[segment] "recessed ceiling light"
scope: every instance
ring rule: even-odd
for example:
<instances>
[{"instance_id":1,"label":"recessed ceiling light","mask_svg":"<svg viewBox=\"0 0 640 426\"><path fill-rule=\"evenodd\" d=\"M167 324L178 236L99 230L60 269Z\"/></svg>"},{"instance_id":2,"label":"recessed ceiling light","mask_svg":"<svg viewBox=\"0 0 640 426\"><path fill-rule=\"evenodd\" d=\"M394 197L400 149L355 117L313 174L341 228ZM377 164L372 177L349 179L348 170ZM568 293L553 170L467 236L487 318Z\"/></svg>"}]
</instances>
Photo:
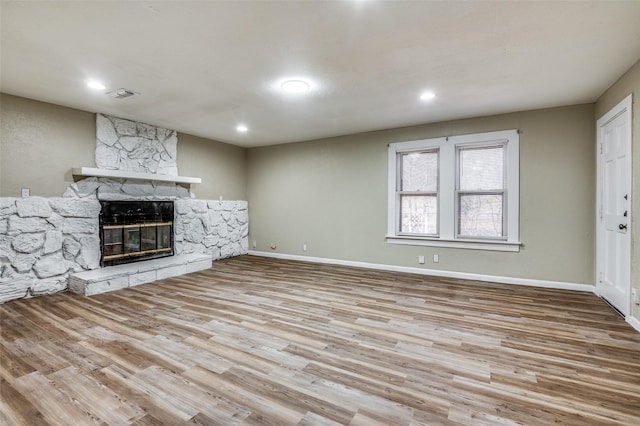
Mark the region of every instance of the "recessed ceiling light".
<instances>
[{"instance_id":1,"label":"recessed ceiling light","mask_svg":"<svg viewBox=\"0 0 640 426\"><path fill-rule=\"evenodd\" d=\"M102 90L106 89L106 86L100 82L95 80L90 80L87 82L87 86L92 89L98 90Z\"/></svg>"},{"instance_id":2,"label":"recessed ceiling light","mask_svg":"<svg viewBox=\"0 0 640 426\"><path fill-rule=\"evenodd\" d=\"M420 95L420 99L423 100L431 100L435 98L436 96L434 92L430 91L426 92L424 92L424 93Z\"/></svg>"},{"instance_id":3,"label":"recessed ceiling light","mask_svg":"<svg viewBox=\"0 0 640 426\"><path fill-rule=\"evenodd\" d=\"M246 125L242 125L242 124L236 127L237 132L244 133L246 133L248 131L248 127Z\"/></svg>"},{"instance_id":4,"label":"recessed ceiling light","mask_svg":"<svg viewBox=\"0 0 640 426\"><path fill-rule=\"evenodd\" d=\"M287 80L281 84L281 89L287 92L292 93L301 93L309 91L311 86L308 82L301 80Z\"/></svg>"}]
</instances>

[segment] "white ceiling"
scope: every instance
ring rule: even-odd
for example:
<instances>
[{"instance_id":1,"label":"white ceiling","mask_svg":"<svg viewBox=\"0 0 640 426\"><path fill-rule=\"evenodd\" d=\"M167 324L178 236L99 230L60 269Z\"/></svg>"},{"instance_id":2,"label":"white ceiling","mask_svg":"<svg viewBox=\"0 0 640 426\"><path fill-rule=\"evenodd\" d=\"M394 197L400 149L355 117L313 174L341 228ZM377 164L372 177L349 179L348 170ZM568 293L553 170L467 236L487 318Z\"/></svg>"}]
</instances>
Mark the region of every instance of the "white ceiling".
<instances>
[{"instance_id":1,"label":"white ceiling","mask_svg":"<svg viewBox=\"0 0 640 426\"><path fill-rule=\"evenodd\" d=\"M493 1L451 2L358 0L332 1L138 1L30 2L1 1L1 91L83 110L110 114L242 146L257 146L290 142L483 115L592 102L640 58L640 1L565 2ZM314 91L300 96L285 95L277 86L287 77L306 77L314 81ZM123 87L142 95L120 100L108 97L103 92ZM85 86L88 78L102 80L108 89L96 92ZM420 102L419 93L429 89L438 94L432 102ZM234 128L242 122L251 130L239 135Z\"/></svg>"}]
</instances>

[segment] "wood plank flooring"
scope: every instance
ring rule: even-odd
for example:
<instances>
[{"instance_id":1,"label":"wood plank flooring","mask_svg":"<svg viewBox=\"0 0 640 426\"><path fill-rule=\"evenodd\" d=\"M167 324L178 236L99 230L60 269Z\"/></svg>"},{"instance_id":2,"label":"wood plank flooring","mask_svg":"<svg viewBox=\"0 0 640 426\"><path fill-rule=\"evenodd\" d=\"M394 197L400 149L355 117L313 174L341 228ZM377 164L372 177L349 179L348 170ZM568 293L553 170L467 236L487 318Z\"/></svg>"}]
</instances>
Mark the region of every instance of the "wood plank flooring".
<instances>
[{"instance_id":1,"label":"wood plank flooring","mask_svg":"<svg viewBox=\"0 0 640 426\"><path fill-rule=\"evenodd\" d=\"M2 332L0 343L0 424L7 425L401 425L549 425L640 425L640 335L594 294L493 284L244 256L215 262L210 270L93 297L64 293L0 305Z\"/></svg>"}]
</instances>

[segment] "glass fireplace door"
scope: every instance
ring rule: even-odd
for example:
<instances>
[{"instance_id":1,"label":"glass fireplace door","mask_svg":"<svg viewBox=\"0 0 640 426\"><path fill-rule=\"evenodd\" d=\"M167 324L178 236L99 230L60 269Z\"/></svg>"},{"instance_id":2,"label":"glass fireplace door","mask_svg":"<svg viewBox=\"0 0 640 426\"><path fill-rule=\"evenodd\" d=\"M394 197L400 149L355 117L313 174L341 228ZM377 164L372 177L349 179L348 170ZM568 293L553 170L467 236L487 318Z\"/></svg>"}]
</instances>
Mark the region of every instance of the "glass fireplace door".
<instances>
[{"instance_id":1,"label":"glass fireplace door","mask_svg":"<svg viewBox=\"0 0 640 426\"><path fill-rule=\"evenodd\" d=\"M119 257L124 253L123 240L122 227L118 226L116 227L104 227L103 232L103 254L105 258L110 258L113 256Z\"/></svg>"},{"instance_id":2,"label":"glass fireplace door","mask_svg":"<svg viewBox=\"0 0 640 426\"><path fill-rule=\"evenodd\" d=\"M123 228L124 242L124 253L129 254L133 253L140 252L140 226L130 225Z\"/></svg>"},{"instance_id":3,"label":"glass fireplace door","mask_svg":"<svg viewBox=\"0 0 640 426\"><path fill-rule=\"evenodd\" d=\"M174 211L173 202L165 201L101 201L102 208L100 215L100 231L102 251L101 266L108 266L174 255L173 223Z\"/></svg>"},{"instance_id":4,"label":"glass fireplace door","mask_svg":"<svg viewBox=\"0 0 640 426\"><path fill-rule=\"evenodd\" d=\"M157 246L159 250L171 250L173 245L172 238L172 228L171 224L165 224L157 226Z\"/></svg>"}]
</instances>

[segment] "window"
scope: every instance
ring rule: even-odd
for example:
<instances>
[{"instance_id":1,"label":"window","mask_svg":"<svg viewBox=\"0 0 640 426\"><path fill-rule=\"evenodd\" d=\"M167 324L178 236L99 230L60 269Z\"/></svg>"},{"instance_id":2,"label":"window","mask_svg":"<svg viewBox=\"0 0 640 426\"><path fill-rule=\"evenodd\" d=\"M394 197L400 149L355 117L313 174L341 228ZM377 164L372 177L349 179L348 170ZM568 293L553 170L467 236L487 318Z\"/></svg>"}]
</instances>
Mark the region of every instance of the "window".
<instances>
[{"instance_id":1,"label":"window","mask_svg":"<svg viewBox=\"0 0 640 426\"><path fill-rule=\"evenodd\" d=\"M387 241L391 243L428 245L510 251L519 251L518 219L519 197L519 140L517 130L503 131L397 143L389 145L389 212Z\"/></svg>"},{"instance_id":2,"label":"window","mask_svg":"<svg viewBox=\"0 0 640 426\"><path fill-rule=\"evenodd\" d=\"M456 192L457 212L457 236L461 237L498 238L504 238L504 225L503 227L505 194L504 183L504 145L497 146L465 147L457 147L457 163L458 167Z\"/></svg>"},{"instance_id":3,"label":"window","mask_svg":"<svg viewBox=\"0 0 640 426\"><path fill-rule=\"evenodd\" d=\"M399 154L401 177L399 184L400 210L399 225L400 233L424 235L437 235L438 189L438 150L430 150L415 152L404 152Z\"/></svg>"}]
</instances>

